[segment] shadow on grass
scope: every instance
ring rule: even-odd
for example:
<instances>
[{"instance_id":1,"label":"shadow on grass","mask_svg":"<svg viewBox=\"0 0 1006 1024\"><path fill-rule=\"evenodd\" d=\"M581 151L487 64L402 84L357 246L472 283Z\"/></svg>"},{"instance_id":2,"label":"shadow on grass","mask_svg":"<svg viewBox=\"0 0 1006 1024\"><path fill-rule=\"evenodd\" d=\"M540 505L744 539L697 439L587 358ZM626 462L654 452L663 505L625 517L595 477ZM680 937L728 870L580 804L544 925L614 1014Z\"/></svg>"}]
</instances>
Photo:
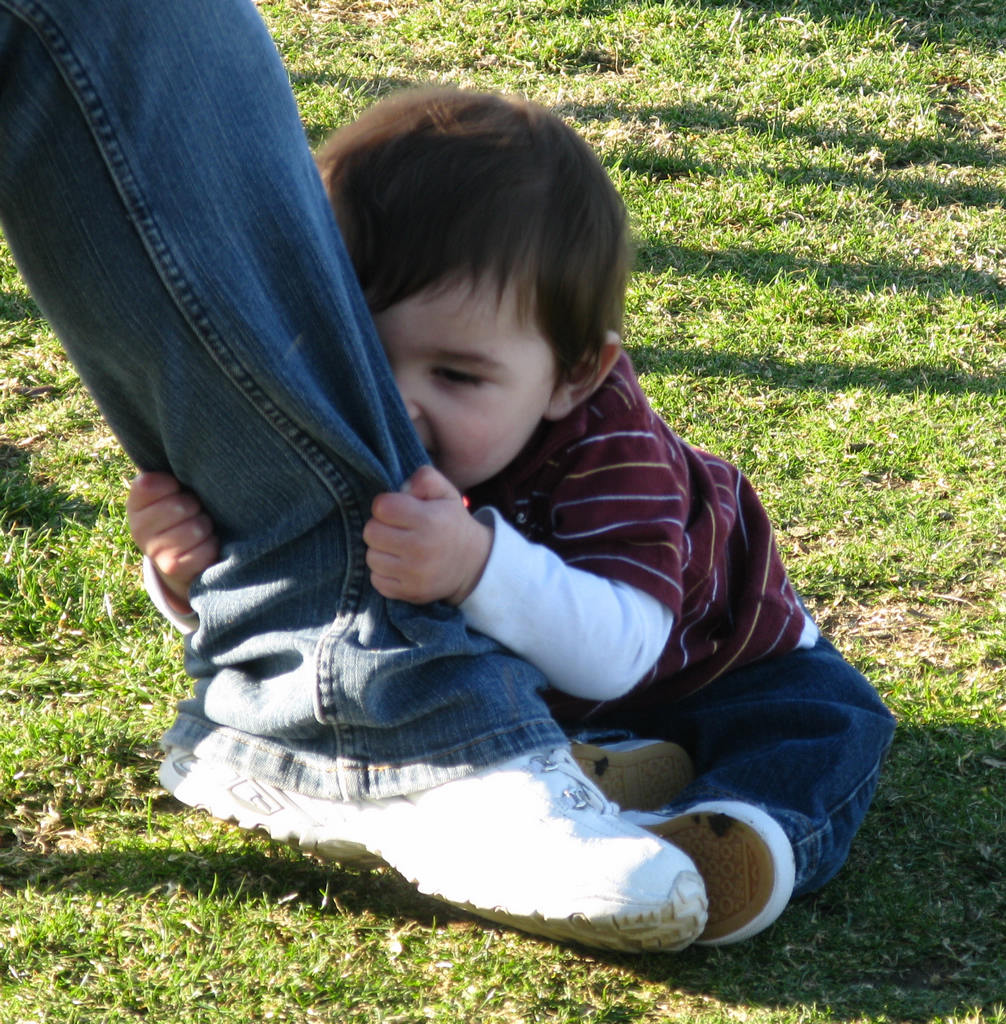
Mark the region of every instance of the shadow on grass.
<instances>
[{"instance_id":1,"label":"shadow on grass","mask_svg":"<svg viewBox=\"0 0 1006 1024\"><path fill-rule=\"evenodd\" d=\"M428 83L404 77L380 75L366 78L350 75L311 71L291 74L291 84L295 90L323 87L334 95L346 95L352 97L354 103L364 108L391 93L432 83ZM347 122L333 120L329 117L305 116L302 111L302 121L310 144L315 150L337 129Z\"/></svg>"},{"instance_id":2,"label":"shadow on grass","mask_svg":"<svg viewBox=\"0 0 1006 1024\"><path fill-rule=\"evenodd\" d=\"M669 129L712 129L722 131L741 129L756 138L764 137L774 145L789 141L803 142L808 154L802 162L778 165L767 161L713 162L690 155L686 142L678 153L666 154L644 146L617 149L609 162L655 181L690 175L743 179L757 176L771 178L786 186L822 185L874 194L897 204L909 202L926 209L949 205L994 209L1006 204L1006 190L946 174L952 168L990 168L1006 163L1006 149L999 145L1002 129L996 129L996 141L983 137L958 109L957 96L968 89L966 83L947 80L931 102L941 129L938 133L893 138L849 124L820 126L795 122L784 116L740 116L730 102L620 108L616 103L583 104L572 101L561 104L560 113L583 123L616 119L637 124L656 122ZM440 83L399 76L375 76L371 78L314 72L291 77L295 87L321 86L354 97L368 105L394 91ZM836 167L835 150L869 156L871 171ZM313 120L305 125L313 145L317 145L340 124ZM930 171L938 169L939 179L924 174L900 174L915 167ZM583 75L595 73L585 65ZM596 64L592 56L587 65Z\"/></svg>"},{"instance_id":3,"label":"shadow on grass","mask_svg":"<svg viewBox=\"0 0 1006 1024\"><path fill-rule=\"evenodd\" d=\"M1001 46L1006 29L1006 16L1000 0L742 0L705 0L705 6L737 8L756 17L759 13L789 17L800 17L837 24L869 18L900 23L905 39L920 42L946 43L958 40L974 44L986 43L991 47Z\"/></svg>"},{"instance_id":4,"label":"shadow on grass","mask_svg":"<svg viewBox=\"0 0 1006 1024\"><path fill-rule=\"evenodd\" d=\"M851 20L878 19L899 23L907 39L916 41L948 42L960 38L972 44L986 43L991 47L1001 44L1006 28L1006 18L1000 0L740 0L705 0L703 6L713 8L721 7L739 11L757 19L760 14L824 21L839 25ZM605 16L627 8L660 6L663 0L567 0L551 3L522 15L528 22Z\"/></svg>"},{"instance_id":5,"label":"shadow on grass","mask_svg":"<svg viewBox=\"0 0 1006 1024\"><path fill-rule=\"evenodd\" d=\"M1006 820L1002 798L1006 775L1006 730L991 731L965 724L940 727L907 727L899 731L878 797L843 872L819 893L796 901L774 927L749 942L719 949L692 948L680 954L636 956L589 954L643 981L680 992L783 1012L812 1005L836 1022L871 1016L910 1021L993 1008L1006 991L1006 964L1001 958L1002 922L1006 917L1006 886L1000 866L1006 861ZM202 836L197 843L172 850L116 849L105 852L26 854L9 844L0 850L0 884L10 897L25 886L52 895L133 893L153 906L179 892L223 900L302 902L319 914L361 917L391 932L405 925L475 927L467 915L418 894L393 871L361 872L321 864L254 840L231 852L215 848ZM166 798L162 809L178 807Z\"/></svg>"},{"instance_id":6,"label":"shadow on grass","mask_svg":"<svg viewBox=\"0 0 1006 1024\"><path fill-rule=\"evenodd\" d=\"M991 274L976 271L967 266L950 264L937 268L926 267L917 270L904 264L883 261L867 262L815 261L777 250L738 246L712 250L675 245L658 236L642 236L637 239L638 250L637 263L644 270L657 273L672 269L686 275L715 277L727 274L758 284L769 284L783 275L809 280L820 288L853 293L881 292L895 287L899 293L909 293L935 299L948 295L972 294L980 296L995 304L1006 305L1006 282Z\"/></svg>"},{"instance_id":7,"label":"shadow on grass","mask_svg":"<svg viewBox=\"0 0 1006 1024\"><path fill-rule=\"evenodd\" d=\"M783 117L739 116L729 104L688 104L666 107L635 107L620 109L613 105L564 104L562 112L582 122L619 120L635 123L657 122L667 128L684 130L696 128L722 130L742 129L754 137L765 136L774 144L797 139L808 147L808 156L800 163L778 164L762 161L713 162L690 155L685 139L679 153L659 153L645 146L618 149L608 161L655 181L691 175L713 178L743 179L758 176L774 179L785 186L822 184L885 196L893 203L911 202L926 208L950 204L983 208L998 208L1006 197L1004 189L956 179L946 173L947 168L990 168L1006 163L1006 150L975 137L958 117L951 93L942 101L933 100L943 129L939 134L892 138L851 126L839 127L795 123ZM868 157L876 170L864 171L835 166L835 148ZM923 175L890 174L917 167L930 170L938 166L940 181Z\"/></svg>"},{"instance_id":8,"label":"shadow on grass","mask_svg":"<svg viewBox=\"0 0 1006 1024\"><path fill-rule=\"evenodd\" d=\"M87 526L93 525L101 510L98 506L75 497L52 484L32 474L30 446L25 447L14 445L0 437L0 528L7 530L36 531L57 531L65 522L72 520Z\"/></svg>"},{"instance_id":9,"label":"shadow on grass","mask_svg":"<svg viewBox=\"0 0 1006 1024\"><path fill-rule=\"evenodd\" d=\"M101 511L99 506L76 497L32 473L30 450L10 444L0 437L0 535L5 541L6 557L0 560L0 620L2 624L0 647L20 648L23 655L30 648L36 658L48 658L52 652L49 641L59 633L60 617L69 599L78 600L87 582L71 574L61 577L56 587L46 568L55 538L79 526L86 530L93 526Z\"/></svg>"},{"instance_id":10,"label":"shadow on grass","mask_svg":"<svg viewBox=\"0 0 1006 1024\"><path fill-rule=\"evenodd\" d=\"M998 397L1006 395L1006 373L994 373L985 375L970 373L955 367L919 363L891 368L834 361L792 361L680 346L671 341L658 347L627 345L638 373L686 374L692 377L741 378L774 388L796 392L815 391L880 390L892 394L913 394L919 391L934 394L959 394L970 393Z\"/></svg>"},{"instance_id":11,"label":"shadow on grass","mask_svg":"<svg viewBox=\"0 0 1006 1024\"><path fill-rule=\"evenodd\" d=\"M0 322L18 322L28 319L37 319L42 316L31 299L16 293L0 291ZM2 242L2 236L0 236L0 242Z\"/></svg>"},{"instance_id":12,"label":"shadow on grass","mask_svg":"<svg viewBox=\"0 0 1006 1024\"><path fill-rule=\"evenodd\" d=\"M985 43L991 47L1000 46L1006 31L1006 16L1000 0L739 0L705 0L704 7L736 10L754 19L762 15L825 21L839 25L852 20L877 19L898 23L906 40L918 42L951 42L959 39L975 45ZM549 6L550 16L556 18L599 17L632 7L647 7L660 4L660 0L571 0Z\"/></svg>"},{"instance_id":13,"label":"shadow on grass","mask_svg":"<svg viewBox=\"0 0 1006 1024\"><path fill-rule=\"evenodd\" d=\"M1006 963L1002 958L1002 922L1006 917L1006 886L1001 867L1006 860L1006 816L1002 796L1006 783L1006 730L991 731L966 724L932 728L904 727L899 730L878 796L842 873L820 892L796 901L773 929L748 943L709 951L702 961L689 956L674 964L651 957L638 972L642 977L722 999L783 1009L795 1003L814 1005L841 1021L882 1014L893 1020L929 1019L936 1015L965 1015L978 1006L990 1011L1006 992Z\"/></svg>"}]
</instances>

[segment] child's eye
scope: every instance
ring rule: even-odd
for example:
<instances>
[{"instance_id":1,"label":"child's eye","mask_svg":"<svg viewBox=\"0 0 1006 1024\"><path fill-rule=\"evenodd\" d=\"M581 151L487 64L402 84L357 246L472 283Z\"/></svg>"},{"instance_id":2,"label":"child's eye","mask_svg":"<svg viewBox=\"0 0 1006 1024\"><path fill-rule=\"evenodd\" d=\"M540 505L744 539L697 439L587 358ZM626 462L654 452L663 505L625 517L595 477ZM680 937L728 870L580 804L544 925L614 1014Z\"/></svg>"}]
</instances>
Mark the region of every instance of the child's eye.
<instances>
[{"instance_id":1,"label":"child's eye","mask_svg":"<svg viewBox=\"0 0 1006 1024\"><path fill-rule=\"evenodd\" d=\"M481 383L481 378L475 375L454 369L450 367L436 367L433 372L437 376L451 384L474 386Z\"/></svg>"}]
</instances>

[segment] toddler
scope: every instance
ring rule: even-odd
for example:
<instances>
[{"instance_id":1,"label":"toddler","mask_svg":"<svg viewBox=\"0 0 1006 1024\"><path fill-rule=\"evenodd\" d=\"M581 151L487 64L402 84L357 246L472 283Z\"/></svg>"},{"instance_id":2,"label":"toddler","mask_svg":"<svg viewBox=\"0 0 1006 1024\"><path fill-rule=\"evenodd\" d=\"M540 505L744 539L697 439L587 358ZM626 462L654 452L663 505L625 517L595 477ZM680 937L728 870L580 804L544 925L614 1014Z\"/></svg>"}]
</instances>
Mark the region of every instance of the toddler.
<instances>
[{"instance_id":1,"label":"toddler","mask_svg":"<svg viewBox=\"0 0 1006 1024\"><path fill-rule=\"evenodd\" d=\"M398 493L377 495L363 534L373 587L390 600L457 605L468 624L534 663L549 681L549 706L574 741L574 754L631 819L686 850L703 876L710 905L703 944L738 942L771 925L792 897L820 887L838 871L869 805L894 724L870 685L820 635L787 579L765 510L737 468L684 442L651 410L620 343L629 256L626 216L618 194L587 144L561 121L532 104L496 96L439 90L407 93L378 104L331 139L318 155L319 167L407 412L431 460ZM133 482L128 505L132 534L144 553L147 584L157 605L184 630L198 626L187 599L190 585L218 556L218 540L197 499L166 474L143 474Z\"/></svg>"}]
</instances>

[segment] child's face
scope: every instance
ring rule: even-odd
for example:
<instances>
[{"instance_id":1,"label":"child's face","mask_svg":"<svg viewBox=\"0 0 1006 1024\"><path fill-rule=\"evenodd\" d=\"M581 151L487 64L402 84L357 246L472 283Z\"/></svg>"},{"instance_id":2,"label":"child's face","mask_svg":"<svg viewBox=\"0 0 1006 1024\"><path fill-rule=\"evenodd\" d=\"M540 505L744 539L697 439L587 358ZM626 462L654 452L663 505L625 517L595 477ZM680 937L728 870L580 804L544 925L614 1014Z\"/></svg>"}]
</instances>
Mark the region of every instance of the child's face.
<instances>
[{"instance_id":1,"label":"child's face","mask_svg":"<svg viewBox=\"0 0 1006 1024\"><path fill-rule=\"evenodd\" d=\"M561 418L574 404L569 385L557 384L556 362L550 345L534 323L519 318L513 290L508 289L499 303L494 285L462 283L444 290L427 289L396 303L373 317L408 413L434 465L462 492L494 476L518 454L543 418Z\"/></svg>"}]
</instances>

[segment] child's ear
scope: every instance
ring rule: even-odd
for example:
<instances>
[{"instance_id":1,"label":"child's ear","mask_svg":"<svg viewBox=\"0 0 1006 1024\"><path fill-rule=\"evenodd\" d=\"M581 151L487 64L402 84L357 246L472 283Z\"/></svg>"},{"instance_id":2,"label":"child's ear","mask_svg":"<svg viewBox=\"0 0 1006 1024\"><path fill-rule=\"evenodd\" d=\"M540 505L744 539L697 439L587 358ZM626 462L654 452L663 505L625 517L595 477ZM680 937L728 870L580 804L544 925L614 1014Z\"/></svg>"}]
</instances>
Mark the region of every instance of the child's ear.
<instances>
[{"instance_id":1,"label":"child's ear","mask_svg":"<svg viewBox=\"0 0 1006 1024\"><path fill-rule=\"evenodd\" d=\"M556 385L544 415L546 420L560 420L587 398L602 384L612 369L622 349L620 336L615 331L608 331L605 338L596 367L592 369L580 369Z\"/></svg>"}]
</instances>

